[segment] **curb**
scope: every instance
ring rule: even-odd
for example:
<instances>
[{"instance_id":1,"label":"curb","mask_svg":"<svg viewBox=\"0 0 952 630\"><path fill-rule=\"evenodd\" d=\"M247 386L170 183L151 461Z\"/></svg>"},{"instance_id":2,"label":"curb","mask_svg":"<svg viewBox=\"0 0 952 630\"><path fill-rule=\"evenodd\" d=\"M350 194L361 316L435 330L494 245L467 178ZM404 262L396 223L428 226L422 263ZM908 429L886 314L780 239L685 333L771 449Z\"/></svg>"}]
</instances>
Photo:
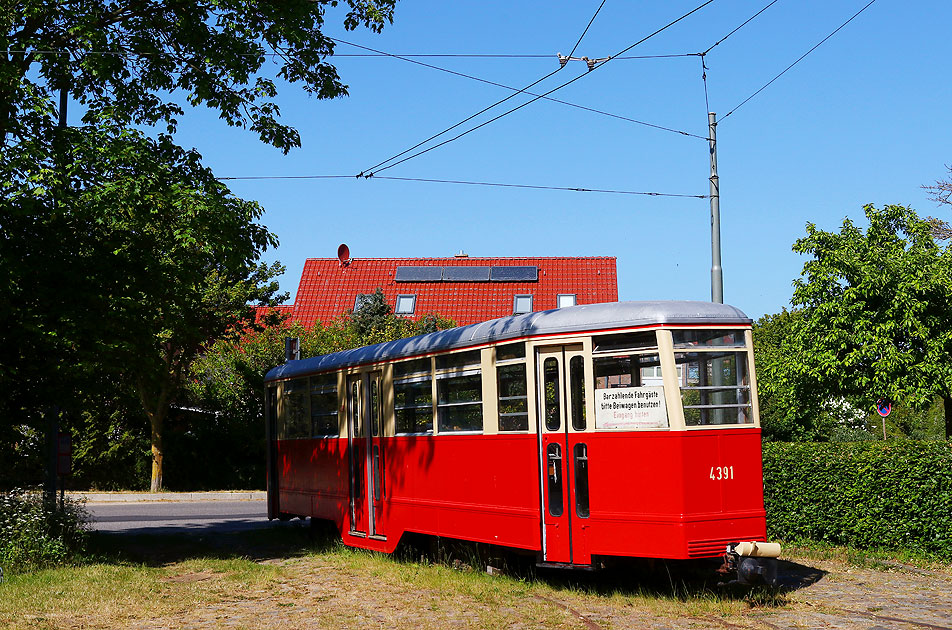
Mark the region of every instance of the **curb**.
<instances>
[{"instance_id":1,"label":"curb","mask_svg":"<svg viewBox=\"0 0 952 630\"><path fill-rule=\"evenodd\" d=\"M150 493L126 492L66 492L67 496L76 500L84 500L89 503L101 503L162 502L196 502L219 501L260 501L266 499L266 491L225 491L221 492L172 492Z\"/></svg>"}]
</instances>

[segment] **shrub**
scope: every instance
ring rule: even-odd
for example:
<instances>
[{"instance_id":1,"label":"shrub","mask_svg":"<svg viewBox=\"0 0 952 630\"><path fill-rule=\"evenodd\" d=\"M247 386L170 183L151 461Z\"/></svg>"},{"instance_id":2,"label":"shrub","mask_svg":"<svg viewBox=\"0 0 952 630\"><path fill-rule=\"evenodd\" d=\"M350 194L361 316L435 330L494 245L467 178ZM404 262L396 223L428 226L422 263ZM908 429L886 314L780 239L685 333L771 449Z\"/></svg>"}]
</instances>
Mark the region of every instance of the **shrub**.
<instances>
[{"instance_id":1,"label":"shrub","mask_svg":"<svg viewBox=\"0 0 952 630\"><path fill-rule=\"evenodd\" d=\"M20 572L33 570L67 562L83 549L87 535L88 514L80 503L67 499L61 509L58 505L46 505L41 492L14 490L0 494L0 566L6 572Z\"/></svg>"},{"instance_id":2,"label":"shrub","mask_svg":"<svg viewBox=\"0 0 952 630\"><path fill-rule=\"evenodd\" d=\"M880 548L916 550L952 560L952 446L948 442L895 442L827 443L765 443L763 447L765 499L769 536L791 541L814 540L866 549Z\"/></svg>"}]
</instances>

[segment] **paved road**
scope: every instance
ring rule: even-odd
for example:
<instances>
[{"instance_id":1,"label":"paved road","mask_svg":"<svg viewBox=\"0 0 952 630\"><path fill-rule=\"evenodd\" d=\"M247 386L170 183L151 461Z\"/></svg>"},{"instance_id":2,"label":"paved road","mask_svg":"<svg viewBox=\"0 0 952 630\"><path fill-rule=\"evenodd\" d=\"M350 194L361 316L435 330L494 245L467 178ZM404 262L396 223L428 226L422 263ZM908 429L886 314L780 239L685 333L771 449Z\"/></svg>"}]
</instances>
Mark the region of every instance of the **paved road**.
<instances>
[{"instance_id":1,"label":"paved road","mask_svg":"<svg viewBox=\"0 0 952 630\"><path fill-rule=\"evenodd\" d=\"M142 534L195 533L218 533L242 531L267 527L271 525L267 518L267 509L265 500L227 501L226 500L177 502L166 501L152 502L89 502L85 505L92 517L92 528L98 531L114 533Z\"/></svg>"}]
</instances>

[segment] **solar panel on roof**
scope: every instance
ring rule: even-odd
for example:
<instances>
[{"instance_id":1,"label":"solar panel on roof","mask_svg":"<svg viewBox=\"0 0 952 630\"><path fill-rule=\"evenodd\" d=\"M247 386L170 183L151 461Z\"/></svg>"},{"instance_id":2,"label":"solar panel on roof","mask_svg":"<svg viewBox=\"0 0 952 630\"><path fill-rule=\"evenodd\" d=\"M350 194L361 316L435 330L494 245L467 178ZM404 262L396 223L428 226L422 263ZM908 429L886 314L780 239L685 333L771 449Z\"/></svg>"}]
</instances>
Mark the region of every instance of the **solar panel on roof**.
<instances>
[{"instance_id":1,"label":"solar panel on roof","mask_svg":"<svg viewBox=\"0 0 952 630\"><path fill-rule=\"evenodd\" d=\"M394 278L395 282L440 282L442 279L442 268L438 266L397 266Z\"/></svg>"},{"instance_id":2,"label":"solar panel on roof","mask_svg":"<svg viewBox=\"0 0 952 630\"><path fill-rule=\"evenodd\" d=\"M493 266L491 269L491 281L496 282L534 282L538 281L538 266Z\"/></svg>"},{"instance_id":3,"label":"solar panel on roof","mask_svg":"<svg viewBox=\"0 0 952 630\"><path fill-rule=\"evenodd\" d=\"M490 279L490 267L486 266L445 266L443 269L443 282L488 282Z\"/></svg>"}]
</instances>

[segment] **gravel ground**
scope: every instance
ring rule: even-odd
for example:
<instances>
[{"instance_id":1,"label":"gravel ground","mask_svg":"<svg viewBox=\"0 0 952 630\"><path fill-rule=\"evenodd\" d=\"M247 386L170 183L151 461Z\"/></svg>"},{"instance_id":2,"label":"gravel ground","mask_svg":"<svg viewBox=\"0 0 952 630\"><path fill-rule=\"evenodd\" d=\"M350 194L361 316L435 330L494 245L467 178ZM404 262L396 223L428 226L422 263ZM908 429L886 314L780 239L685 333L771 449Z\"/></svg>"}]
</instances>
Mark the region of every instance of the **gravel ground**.
<instances>
[{"instance_id":1,"label":"gravel ground","mask_svg":"<svg viewBox=\"0 0 952 630\"><path fill-rule=\"evenodd\" d=\"M400 578L398 572L372 577L318 557L264 561L283 564L295 578L267 590L238 593L219 602L176 613L175 617L137 622L127 626L143 630L164 629L259 628L411 628L418 630L445 628L525 628L636 629L761 628L900 629L919 628L952 630L952 573L942 570L927 571L901 565L882 570L851 567L839 561L781 561L782 603L735 607L719 615L700 611L688 601L680 612L675 605L645 605L643 599L596 595L583 588L558 588L538 595L528 586L523 595L496 598L463 589L421 588L413 582ZM207 579L200 573L178 577L183 581Z\"/></svg>"}]
</instances>

